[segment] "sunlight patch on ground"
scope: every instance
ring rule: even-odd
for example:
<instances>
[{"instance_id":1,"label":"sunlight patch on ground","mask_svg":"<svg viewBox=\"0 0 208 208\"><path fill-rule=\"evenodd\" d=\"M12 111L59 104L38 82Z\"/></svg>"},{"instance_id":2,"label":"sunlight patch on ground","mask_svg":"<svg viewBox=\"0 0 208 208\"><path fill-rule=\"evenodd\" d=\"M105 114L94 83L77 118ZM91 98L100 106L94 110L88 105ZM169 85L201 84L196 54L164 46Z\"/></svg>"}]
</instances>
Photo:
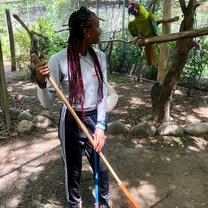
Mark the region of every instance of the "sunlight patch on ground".
<instances>
[{"instance_id":1,"label":"sunlight patch on ground","mask_svg":"<svg viewBox=\"0 0 208 208\"><path fill-rule=\"evenodd\" d=\"M173 108L178 111L181 112L183 108L182 109L182 105L178 104L179 105L175 105Z\"/></svg>"},{"instance_id":2,"label":"sunlight patch on ground","mask_svg":"<svg viewBox=\"0 0 208 208\"><path fill-rule=\"evenodd\" d=\"M138 105L146 104L145 103L145 102L139 98L137 97L132 97L130 101L130 103L132 106L130 107L138 107Z\"/></svg>"},{"instance_id":3,"label":"sunlight patch on ground","mask_svg":"<svg viewBox=\"0 0 208 208\"><path fill-rule=\"evenodd\" d=\"M116 185L113 185L113 187L111 182L110 186L110 190L112 191L111 195L111 199L114 201L118 200L119 198L120 200L120 189L117 188Z\"/></svg>"},{"instance_id":4,"label":"sunlight patch on ground","mask_svg":"<svg viewBox=\"0 0 208 208\"><path fill-rule=\"evenodd\" d=\"M38 139L33 141L34 142L28 141L18 141L12 144L10 143L0 148L0 152L3 152L3 160L1 160L0 171L0 191L8 187L7 181L10 181L10 185L11 184L18 180L22 188L27 182L26 178L32 174L37 175L44 170L44 167L47 163L57 159L60 157L60 154L55 154L54 149L58 147L60 144L58 139L49 139L54 138L53 134L56 134L53 132L43 136L42 139ZM51 159L49 160L49 154Z\"/></svg>"},{"instance_id":5,"label":"sunlight patch on ground","mask_svg":"<svg viewBox=\"0 0 208 208\"><path fill-rule=\"evenodd\" d=\"M87 158L84 154L82 162L83 166L82 167L82 171L86 171L86 172L90 171L89 172L93 173L91 166L90 166Z\"/></svg>"},{"instance_id":6,"label":"sunlight patch on ground","mask_svg":"<svg viewBox=\"0 0 208 208\"><path fill-rule=\"evenodd\" d=\"M147 181L140 181L140 183L139 187L135 187L129 188L129 192L130 192L132 196L137 202L141 207L147 207L153 204L160 199L159 198L157 195L157 192L155 186L151 184Z\"/></svg>"},{"instance_id":7,"label":"sunlight patch on ground","mask_svg":"<svg viewBox=\"0 0 208 208\"><path fill-rule=\"evenodd\" d=\"M208 108L206 107L198 107L200 108L196 108L192 109L193 111L194 112L200 116L208 118ZM202 112L204 113L199 113Z\"/></svg>"},{"instance_id":8,"label":"sunlight patch on ground","mask_svg":"<svg viewBox=\"0 0 208 208\"><path fill-rule=\"evenodd\" d=\"M185 120L187 124L189 123L196 123L194 122L198 123L196 122L201 122L201 118L197 118L193 115L187 115L186 119ZM191 121L192 122L190 122L190 121Z\"/></svg>"},{"instance_id":9,"label":"sunlight patch on ground","mask_svg":"<svg viewBox=\"0 0 208 208\"><path fill-rule=\"evenodd\" d=\"M184 95L184 93L180 90L176 89L174 92L174 94L180 95Z\"/></svg>"},{"instance_id":10,"label":"sunlight patch on ground","mask_svg":"<svg viewBox=\"0 0 208 208\"><path fill-rule=\"evenodd\" d=\"M189 150L196 152L200 152L201 150L205 150L208 146L208 141L205 140L205 139L198 137L192 137L192 139L193 139L196 146L190 145L187 147Z\"/></svg>"},{"instance_id":11,"label":"sunlight patch on ground","mask_svg":"<svg viewBox=\"0 0 208 208\"><path fill-rule=\"evenodd\" d=\"M196 147L189 145L187 148L192 151L196 152L200 152L200 149Z\"/></svg>"},{"instance_id":12,"label":"sunlight patch on ground","mask_svg":"<svg viewBox=\"0 0 208 208\"><path fill-rule=\"evenodd\" d=\"M162 156L161 159L162 160L167 162L171 162L171 159L170 158L166 156Z\"/></svg>"},{"instance_id":13,"label":"sunlight patch on ground","mask_svg":"<svg viewBox=\"0 0 208 208\"><path fill-rule=\"evenodd\" d=\"M12 85L15 86L23 87L23 90L29 90L37 88L35 87L37 86L33 84L35 83L29 82L27 83L20 81L15 84Z\"/></svg>"},{"instance_id":14,"label":"sunlight patch on ground","mask_svg":"<svg viewBox=\"0 0 208 208\"><path fill-rule=\"evenodd\" d=\"M151 184L147 181L140 181L139 186L137 187L130 187L129 183L125 181L126 182L123 182L128 191L133 198L140 207L148 207L153 204L159 200L159 196L158 198L157 193L155 186ZM117 201L118 199L121 203L121 200L123 203L129 201L128 197L124 195L123 191L116 185L111 183L111 195L112 201ZM113 206L117 207L117 204L113 204ZM121 192L123 197L121 198Z\"/></svg>"},{"instance_id":15,"label":"sunlight patch on ground","mask_svg":"<svg viewBox=\"0 0 208 208\"><path fill-rule=\"evenodd\" d=\"M9 200L8 205L7 203L8 208L11 207L15 207L13 206L18 207L18 205L19 205L21 201L21 197L19 196L15 196Z\"/></svg>"},{"instance_id":16,"label":"sunlight patch on ground","mask_svg":"<svg viewBox=\"0 0 208 208\"><path fill-rule=\"evenodd\" d=\"M121 88L126 90L130 90L130 87L126 86L121 86Z\"/></svg>"},{"instance_id":17,"label":"sunlight patch on ground","mask_svg":"<svg viewBox=\"0 0 208 208\"><path fill-rule=\"evenodd\" d=\"M0 178L0 191L2 191L6 189L8 189L8 180L10 185L14 182L15 182L19 175L20 174L18 170L15 171L12 172L12 173L8 171L7 174L3 175L3 178L1 173ZM7 170L2 170L5 171Z\"/></svg>"},{"instance_id":18,"label":"sunlight patch on ground","mask_svg":"<svg viewBox=\"0 0 208 208\"><path fill-rule=\"evenodd\" d=\"M123 115L128 114L128 112L129 111L125 110L120 111L122 110L115 110L115 114L118 114L116 113ZM128 108L130 107L125 107Z\"/></svg>"},{"instance_id":19,"label":"sunlight patch on ground","mask_svg":"<svg viewBox=\"0 0 208 208\"><path fill-rule=\"evenodd\" d=\"M7 89L8 94L9 93L14 91L14 90L13 86L8 86Z\"/></svg>"},{"instance_id":20,"label":"sunlight patch on ground","mask_svg":"<svg viewBox=\"0 0 208 208\"><path fill-rule=\"evenodd\" d=\"M202 138L198 137L193 137L194 141L195 139L195 144L202 150L204 150L207 146L208 148L208 141Z\"/></svg>"},{"instance_id":21,"label":"sunlight patch on ground","mask_svg":"<svg viewBox=\"0 0 208 208\"><path fill-rule=\"evenodd\" d=\"M135 149L142 149L144 146L141 144L135 144Z\"/></svg>"},{"instance_id":22,"label":"sunlight patch on ground","mask_svg":"<svg viewBox=\"0 0 208 208\"><path fill-rule=\"evenodd\" d=\"M37 205L35 206L42 208L40 207L45 208L63 208L63 207L59 202L52 199L48 199L47 201L49 202L43 203L45 204L38 202L40 201L38 201L33 202Z\"/></svg>"}]
</instances>

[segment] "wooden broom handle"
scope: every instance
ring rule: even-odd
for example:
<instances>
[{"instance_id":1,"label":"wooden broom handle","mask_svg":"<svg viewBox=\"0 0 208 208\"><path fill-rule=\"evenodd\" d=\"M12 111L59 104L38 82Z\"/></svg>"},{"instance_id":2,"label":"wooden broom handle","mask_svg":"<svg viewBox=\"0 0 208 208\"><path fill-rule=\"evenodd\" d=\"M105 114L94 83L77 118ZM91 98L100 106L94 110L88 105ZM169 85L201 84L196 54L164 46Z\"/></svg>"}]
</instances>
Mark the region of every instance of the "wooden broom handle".
<instances>
[{"instance_id":1,"label":"wooden broom handle","mask_svg":"<svg viewBox=\"0 0 208 208\"><path fill-rule=\"evenodd\" d=\"M49 74L47 77L48 80L51 84L60 98L67 107L67 108L80 127L83 131L92 145L94 148L95 146L95 142L85 126L79 118L76 113L71 106L66 98L63 94L61 90L59 89L57 85L53 79ZM109 170L116 180L119 186L132 203L133 204L135 208L140 208L136 203L134 199L133 199L128 191L117 175L101 151L98 152L99 155L102 159ZM31 56L32 60L34 63L35 64L39 63L40 61L36 54L34 52Z\"/></svg>"}]
</instances>

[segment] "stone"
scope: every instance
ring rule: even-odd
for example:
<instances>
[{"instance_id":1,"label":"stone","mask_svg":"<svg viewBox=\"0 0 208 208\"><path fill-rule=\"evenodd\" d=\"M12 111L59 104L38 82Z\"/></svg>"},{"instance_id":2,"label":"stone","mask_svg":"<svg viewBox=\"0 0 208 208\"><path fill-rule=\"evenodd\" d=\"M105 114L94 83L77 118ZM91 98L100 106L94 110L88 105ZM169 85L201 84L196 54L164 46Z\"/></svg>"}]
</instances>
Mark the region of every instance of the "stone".
<instances>
[{"instance_id":1,"label":"stone","mask_svg":"<svg viewBox=\"0 0 208 208\"><path fill-rule=\"evenodd\" d=\"M181 126L177 125L166 124L161 126L157 129L157 134L162 136L166 135L175 136L181 136L184 132L183 128Z\"/></svg>"},{"instance_id":2,"label":"stone","mask_svg":"<svg viewBox=\"0 0 208 208\"><path fill-rule=\"evenodd\" d=\"M21 112L17 119L19 120L17 121L27 120L28 121L32 121L33 120L33 116L29 113L25 111L23 112Z\"/></svg>"},{"instance_id":3,"label":"stone","mask_svg":"<svg viewBox=\"0 0 208 208\"><path fill-rule=\"evenodd\" d=\"M15 108L9 108L10 114L12 119L17 119L21 112L17 109Z\"/></svg>"},{"instance_id":4,"label":"stone","mask_svg":"<svg viewBox=\"0 0 208 208\"><path fill-rule=\"evenodd\" d=\"M146 122L141 122L143 123L139 123L130 130L130 134L135 135L140 135L148 137L148 136L152 136L156 134L156 127L152 124L150 124Z\"/></svg>"},{"instance_id":5,"label":"stone","mask_svg":"<svg viewBox=\"0 0 208 208\"><path fill-rule=\"evenodd\" d=\"M203 122L201 123L195 123L187 124L184 128L184 130L186 134L196 136L201 135L208 134L208 124L207 122Z\"/></svg>"},{"instance_id":6,"label":"stone","mask_svg":"<svg viewBox=\"0 0 208 208\"><path fill-rule=\"evenodd\" d=\"M48 118L44 116L40 115L36 115L38 116L35 116L32 122L38 127L42 128L46 128L50 126L52 126L52 121Z\"/></svg>"},{"instance_id":7,"label":"stone","mask_svg":"<svg viewBox=\"0 0 208 208\"><path fill-rule=\"evenodd\" d=\"M129 132L129 128L122 122L118 121L110 123L108 125L107 131L108 133L113 135L116 134L127 134Z\"/></svg>"},{"instance_id":8,"label":"stone","mask_svg":"<svg viewBox=\"0 0 208 208\"><path fill-rule=\"evenodd\" d=\"M23 120L19 122L17 127L17 131L20 133L29 133L33 128L34 130L35 124L30 121L26 120Z\"/></svg>"}]
</instances>

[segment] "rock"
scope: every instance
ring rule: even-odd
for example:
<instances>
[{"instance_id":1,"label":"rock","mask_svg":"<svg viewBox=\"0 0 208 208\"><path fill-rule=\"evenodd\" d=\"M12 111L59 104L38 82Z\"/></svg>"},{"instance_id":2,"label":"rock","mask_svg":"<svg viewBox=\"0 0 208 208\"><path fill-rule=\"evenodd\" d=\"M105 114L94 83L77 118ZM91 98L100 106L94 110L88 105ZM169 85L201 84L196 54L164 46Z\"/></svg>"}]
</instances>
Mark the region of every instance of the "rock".
<instances>
[{"instance_id":1,"label":"rock","mask_svg":"<svg viewBox=\"0 0 208 208\"><path fill-rule=\"evenodd\" d=\"M146 136L146 137L155 135L156 131L156 127L153 125L146 122L142 123L140 123L135 126L130 130L130 134L135 135L139 135Z\"/></svg>"},{"instance_id":2,"label":"rock","mask_svg":"<svg viewBox=\"0 0 208 208\"><path fill-rule=\"evenodd\" d=\"M17 109L15 108L9 108L10 114L12 119L17 119L21 112Z\"/></svg>"},{"instance_id":3,"label":"rock","mask_svg":"<svg viewBox=\"0 0 208 208\"><path fill-rule=\"evenodd\" d=\"M29 113L25 111L26 112L21 112L17 119L19 120L17 121L27 120L28 121L32 121L33 120L33 116Z\"/></svg>"},{"instance_id":4,"label":"rock","mask_svg":"<svg viewBox=\"0 0 208 208\"><path fill-rule=\"evenodd\" d=\"M157 130L158 135L165 136L163 135L177 136L181 136L184 132L183 128L181 126L177 125L169 125L168 124L160 126Z\"/></svg>"},{"instance_id":5,"label":"rock","mask_svg":"<svg viewBox=\"0 0 208 208\"><path fill-rule=\"evenodd\" d=\"M39 115L42 116L43 116L53 121L54 120L54 116L51 115L47 113L43 112Z\"/></svg>"},{"instance_id":6,"label":"rock","mask_svg":"<svg viewBox=\"0 0 208 208\"><path fill-rule=\"evenodd\" d=\"M35 116L32 122L33 122L37 127L46 128L52 125L52 121L48 118L44 116L40 115L36 115L38 116Z\"/></svg>"},{"instance_id":7,"label":"rock","mask_svg":"<svg viewBox=\"0 0 208 208\"><path fill-rule=\"evenodd\" d=\"M202 123L197 123L187 124L184 128L185 133L191 135L196 136L206 134L208 133L208 123L204 122Z\"/></svg>"},{"instance_id":8,"label":"rock","mask_svg":"<svg viewBox=\"0 0 208 208\"><path fill-rule=\"evenodd\" d=\"M23 121L20 121L17 127L17 131L20 133L27 133L31 131L35 126L35 124L30 121L26 120L21 120Z\"/></svg>"},{"instance_id":9,"label":"rock","mask_svg":"<svg viewBox=\"0 0 208 208\"><path fill-rule=\"evenodd\" d=\"M107 132L110 134L127 134L129 132L129 128L122 122L118 121L114 122L108 124Z\"/></svg>"}]
</instances>

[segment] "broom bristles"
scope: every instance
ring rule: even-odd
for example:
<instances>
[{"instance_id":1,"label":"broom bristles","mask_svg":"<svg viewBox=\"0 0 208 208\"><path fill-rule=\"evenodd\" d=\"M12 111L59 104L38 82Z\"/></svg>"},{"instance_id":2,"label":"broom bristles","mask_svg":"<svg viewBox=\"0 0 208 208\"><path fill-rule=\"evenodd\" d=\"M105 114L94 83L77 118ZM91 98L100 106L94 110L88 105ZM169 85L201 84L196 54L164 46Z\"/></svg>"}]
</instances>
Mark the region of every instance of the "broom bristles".
<instances>
[{"instance_id":1,"label":"broom bristles","mask_svg":"<svg viewBox=\"0 0 208 208\"><path fill-rule=\"evenodd\" d=\"M129 201L130 202L126 201L125 204L128 204L128 208L141 208L139 206L130 194L122 182L121 184L119 184L120 187L123 191L129 200Z\"/></svg>"}]
</instances>

